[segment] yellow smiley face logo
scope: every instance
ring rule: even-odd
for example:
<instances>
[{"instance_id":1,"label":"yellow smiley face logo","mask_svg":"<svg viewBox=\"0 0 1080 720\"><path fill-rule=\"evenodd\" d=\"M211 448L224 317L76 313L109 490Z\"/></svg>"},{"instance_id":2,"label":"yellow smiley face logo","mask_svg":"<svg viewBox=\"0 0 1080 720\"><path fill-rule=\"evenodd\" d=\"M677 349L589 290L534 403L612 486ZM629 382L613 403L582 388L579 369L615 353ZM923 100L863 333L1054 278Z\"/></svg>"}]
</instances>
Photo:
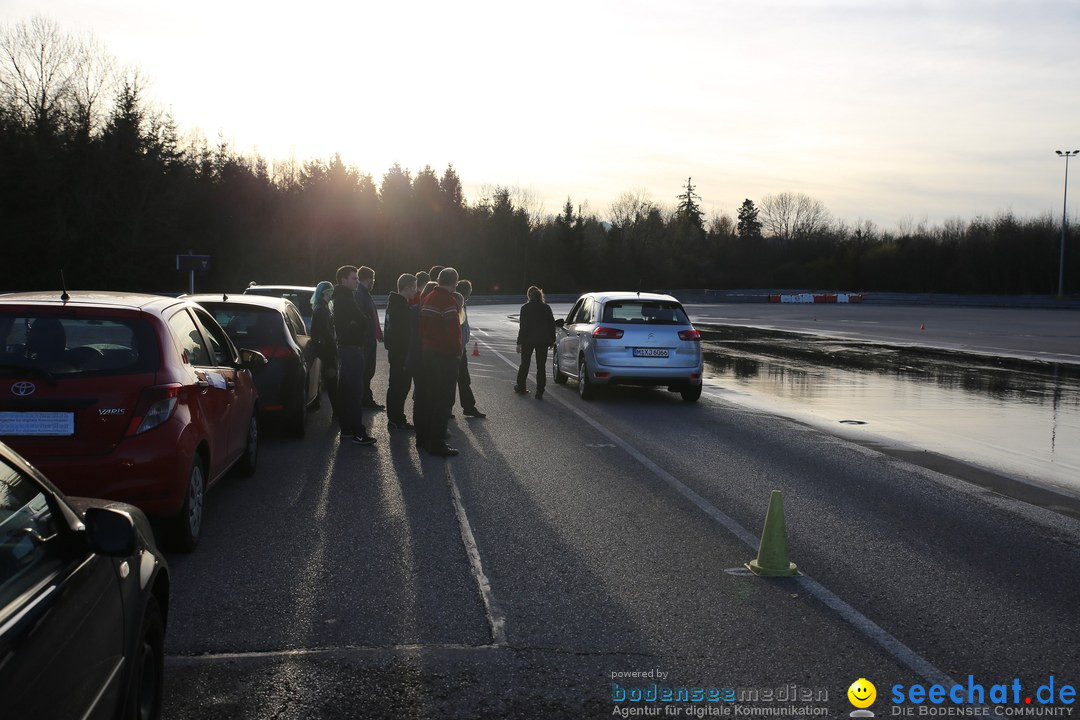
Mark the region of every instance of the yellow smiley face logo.
<instances>
[{"instance_id":1,"label":"yellow smiley face logo","mask_svg":"<svg viewBox=\"0 0 1080 720\"><path fill-rule=\"evenodd\" d=\"M860 678L849 687L847 694L851 704L857 708L866 708L872 705L876 698L876 688L872 683L864 678Z\"/></svg>"}]
</instances>

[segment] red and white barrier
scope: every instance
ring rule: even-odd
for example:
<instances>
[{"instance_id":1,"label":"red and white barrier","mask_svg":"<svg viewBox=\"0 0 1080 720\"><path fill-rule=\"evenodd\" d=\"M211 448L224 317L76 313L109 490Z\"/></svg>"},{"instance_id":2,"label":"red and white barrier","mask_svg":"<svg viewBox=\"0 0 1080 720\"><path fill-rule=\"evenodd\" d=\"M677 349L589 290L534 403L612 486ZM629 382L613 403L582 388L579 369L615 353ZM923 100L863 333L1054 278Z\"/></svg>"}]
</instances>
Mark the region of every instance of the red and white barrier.
<instances>
[{"instance_id":1,"label":"red and white barrier","mask_svg":"<svg viewBox=\"0 0 1080 720\"><path fill-rule=\"evenodd\" d=\"M801 304L824 303L841 303L845 304L862 302L864 296L860 293L826 293L822 294L804 293L796 294L775 294L769 296L769 303L794 303Z\"/></svg>"}]
</instances>

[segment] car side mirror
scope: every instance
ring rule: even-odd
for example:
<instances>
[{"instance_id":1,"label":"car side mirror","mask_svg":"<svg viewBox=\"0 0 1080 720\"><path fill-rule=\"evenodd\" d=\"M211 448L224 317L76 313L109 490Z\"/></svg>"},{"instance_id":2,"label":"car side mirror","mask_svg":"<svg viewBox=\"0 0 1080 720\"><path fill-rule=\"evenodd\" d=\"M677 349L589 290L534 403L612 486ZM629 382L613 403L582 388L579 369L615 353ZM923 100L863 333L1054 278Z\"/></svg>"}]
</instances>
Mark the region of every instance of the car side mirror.
<instances>
[{"instance_id":1,"label":"car side mirror","mask_svg":"<svg viewBox=\"0 0 1080 720\"><path fill-rule=\"evenodd\" d=\"M241 368L254 370L266 366L268 362L267 358L261 353L257 351L248 349L240 349L240 366Z\"/></svg>"},{"instance_id":2,"label":"car side mirror","mask_svg":"<svg viewBox=\"0 0 1080 720\"><path fill-rule=\"evenodd\" d=\"M137 535L133 518L126 512L115 509L94 507L86 509L84 521L91 550L98 554L111 557L126 557L135 553L137 546Z\"/></svg>"},{"instance_id":3,"label":"car side mirror","mask_svg":"<svg viewBox=\"0 0 1080 720\"><path fill-rule=\"evenodd\" d=\"M556 320L555 321L555 326L558 328L563 328L565 325L565 319L561 318Z\"/></svg>"}]
</instances>

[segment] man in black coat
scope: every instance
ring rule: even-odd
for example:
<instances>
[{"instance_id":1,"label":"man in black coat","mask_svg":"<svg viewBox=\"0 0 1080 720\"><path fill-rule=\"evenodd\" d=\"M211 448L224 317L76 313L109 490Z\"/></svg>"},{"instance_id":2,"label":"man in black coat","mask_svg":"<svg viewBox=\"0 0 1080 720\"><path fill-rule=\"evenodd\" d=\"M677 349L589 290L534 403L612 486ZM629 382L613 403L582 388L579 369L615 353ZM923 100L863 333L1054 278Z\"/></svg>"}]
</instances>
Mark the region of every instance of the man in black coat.
<instances>
[{"instance_id":1,"label":"man in black coat","mask_svg":"<svg viewBox=\"0 0 1080 720\"><path fill-rule=\"evenodd\" d=\"M457 392L464 416L483 418L487 415L476 407L476 399L471 387L471 378L468 366L469 346L471 330L468 318L468 303L473 289L471 281L462 279L457 283L457 292L463 297L464 303L463 312L462 335L463 351L459 364L459 372L457 382Z\"/></svg>"},{"instance_id":2,"label":"man in black coat","mask_svg":"<svg viewBox=\"0 0 1080 720\"><path fill-rule=\"evenodd\" d=\"M363 407L374 410L381 410L385 407L375 401L371 388L371 381L375 372L377 344L384 339L382 330L379 323L378 313L371 294L375 283L375 272L371 267L361 266L358 270L358 285L356 291L356 302L360 309L369 319L368 328L362 348L365 366L363 401Z\"/></svg>"},{"instance_id":3,"label":"man in black coat","mask_svg":"<svg viewBox=\"0 0 1080 720\"><path fill-rule=\"evenodd\" d=\"M386 409L388 420L388 430L410 430L415 429L405 416L404 405L412 383L412 376L407 365L408 352L412 334L410 304L410 300L416 293L417 277L407 273L398 277L397 284L397 291L389 294L385 316L384 341L388 356L389 376L386 398Z\"/></svg>"},{"instance_id":4,"label":"man in black coat","mask_svg":"<svg viewBox=\"0 0 1080 720\"><path fill-rule=\"evenodd\" d=\"M370 320L357 304L355 295L359 280L356 266L346 265L338 269L333 294L333 313L338 349L338 416L342 439L349 438L356 444L369 445L377 441L362 424L362 409L365 380L363 350L365 339L370 331Z\"/></svg>"}]
</instances>

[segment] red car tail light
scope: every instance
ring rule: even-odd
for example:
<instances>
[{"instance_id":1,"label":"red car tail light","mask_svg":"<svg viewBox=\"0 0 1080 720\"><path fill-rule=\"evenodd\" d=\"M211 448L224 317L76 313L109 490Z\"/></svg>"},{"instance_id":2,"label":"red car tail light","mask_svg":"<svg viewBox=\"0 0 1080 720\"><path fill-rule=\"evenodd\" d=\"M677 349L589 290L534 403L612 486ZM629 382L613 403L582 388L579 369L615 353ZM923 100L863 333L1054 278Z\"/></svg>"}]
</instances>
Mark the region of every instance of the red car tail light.
<instances>
[{"instance_id":1,"label":"red car tail light","mask_svg":"<svg viewBox=\"0 0 1080 720\"><path fill-rule=\"evenodd\" d=\"M178 383L156 386L144 389L136 406L135 412L127 431L128 437L140 434L164 423L172 416L178 401L179 394L183 386Z\"/></svg>"},{"instance_id":2,"label":"red car tail light","mask_svg":"<svg viewBox=\"0 0 1080 720\"><path fill-rule=\"evenodd\" d=\"M289 347L283 345L276 345L257 348L257 351L264 355L268 360L277 358L279 359L288 358L294 355L292 351Z\"/></svg>"},{"instance_id":3,"label":"red car tail light","mask_svg":"<svg viewBox=\"0 0 1080 720\"><path fill-rule=\"evenodd\" d=\"M595 339L619 339L623 337L624 331L620 329L600 326L593 331L592 336Z\"/></svg>"},{"instance_id":4,"label":"red car tail light","mask_svg":"<svg viewBox=\"0 0 1080 720\"><path fill-rule=\"evenodd\" d=\"M690 329L688 330L683 330L678 333L680 339L686 341L701 341L701 333L695 329Z\"/></svg>"}]
</instances>

